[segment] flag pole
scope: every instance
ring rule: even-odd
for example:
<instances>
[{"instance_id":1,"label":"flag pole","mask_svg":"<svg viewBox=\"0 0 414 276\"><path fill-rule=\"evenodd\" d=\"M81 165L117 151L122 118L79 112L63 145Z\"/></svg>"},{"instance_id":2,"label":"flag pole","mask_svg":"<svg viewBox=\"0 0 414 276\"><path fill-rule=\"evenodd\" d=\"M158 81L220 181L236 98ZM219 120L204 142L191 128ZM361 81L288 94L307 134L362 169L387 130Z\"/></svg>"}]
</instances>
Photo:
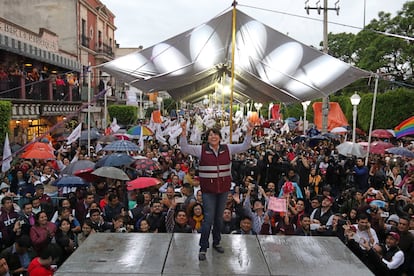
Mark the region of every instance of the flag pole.
<instances>
[{"instance_id":1,"label":"flag pole","mask_svg":"<svg viewBox=\"0 0 414 276\"><path fill-rule=\"evenodd\" d=\"M91 130L90 132L91 124L91 117L91 94L90 96L91 90L91 64L89 61L88 72L88 110L87 115L88 113L87 128L87 144L88 150L87 148L88 157L90 157L90 153L91 135Z\"/></svg>"},{"instance_id":2,"label":"flag pole","mask_svg":"<svg viewBox=\"0 0 414 276\"><path fill-rule=\"evenodd\" d=\"M229 123L230 131L229 136L230 140L230 144L232 143L233 123L232 117L233 111L233 104L234 84L235 56L236 33L236 8L237 2L238 1L234 0L232 6L233 6L232 17L232 37L231 66L231 83L230 104L230 110Z\"/></svg>"}]
</instances>

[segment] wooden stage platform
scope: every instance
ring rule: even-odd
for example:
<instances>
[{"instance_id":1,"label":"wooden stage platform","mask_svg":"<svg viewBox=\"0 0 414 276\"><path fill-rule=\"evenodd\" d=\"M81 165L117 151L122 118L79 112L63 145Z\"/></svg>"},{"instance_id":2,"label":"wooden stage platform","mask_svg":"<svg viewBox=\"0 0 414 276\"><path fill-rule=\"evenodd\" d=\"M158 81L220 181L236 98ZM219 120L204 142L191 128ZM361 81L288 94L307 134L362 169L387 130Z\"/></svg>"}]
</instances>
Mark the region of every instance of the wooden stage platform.
<instances>
[{"instance_id":1,"label":"wooden stage platform","mask_svg":"<svg viewBox=\"0 0 414 276\"><path fill-rule=\"evenodd\" d=\"M338 239L334 237L263 236L243 235L223 235L221 245L225 248L225 253L221 254L210 248L207 253L207 261L198 261L198 247L199 234L156 234L134 233L98 233L90 236L55 273L56 276L94 276L119 275L123 276L142 275L282 275L359 275L373 275L367 267Z\"/></svg>"}]
</instances>

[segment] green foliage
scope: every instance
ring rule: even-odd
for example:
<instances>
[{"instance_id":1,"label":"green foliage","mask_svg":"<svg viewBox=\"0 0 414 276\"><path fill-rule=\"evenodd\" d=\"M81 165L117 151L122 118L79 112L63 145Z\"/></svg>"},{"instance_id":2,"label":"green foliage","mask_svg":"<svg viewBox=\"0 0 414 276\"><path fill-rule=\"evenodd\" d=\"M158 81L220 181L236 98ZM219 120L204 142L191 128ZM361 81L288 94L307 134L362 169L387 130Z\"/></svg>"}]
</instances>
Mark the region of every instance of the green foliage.
<instances>
[{"instance_id":1,"label":"green foliage","mask_svg":"<svg viewBox=\"0 0 414 276\"><path fill-rule=\"evenodd\" d=\"M12 109L12 105L10 101L0 101L0 143L3 144L5 137L6 133L9 132L9 123L11 119Z\"/></svg>"},{"instance_id":2,"label":"green foliage","mask_svg":"<svg viewBox=\"0 0 414 276\"><path fill-rule=\"evenodd\" d=\"M396 34L409 37L413 37L414 31L412 27L414 24L414 1L408 1L397 14L397 16L392 17L390 13L382 12L378 13L378 19L373 19L364 29L355 35L348 33L328 34L328 42L329 54L357 67L374 72L378 71L387 76L388 80L409 83L414 83L412 72L414 60L414 44L407 40L399 37L388 36L380 32ZM390 88L391 82L380 82L379 91L383 91ZM345 89L348 92L353 91Z\"/></svg>"},{"instance_id":3,"label":"green foliage","mask_svg":"<svg viewBox=\"0 0 414 276\"><path fill-rule=\"evenodd\" d=\"M163 98L163 103L164 111L168 114L170 114L171 110L176 110L177 108L177 102L172 98L165 98L164 100Z\"/></svg>"},{"instance_id":4,"label":"green foliage","mask_svg":"<svg viewBox=\"0 0 414 276\"><path fill-rule=\"evenodd\" d=\"M154 107L150 107L146 109L145 114L145 118L150 118L153 111L158 109Z\"/></svg>"},{"instance_id":5,"label":"green foliage","mask_svg":"<svg viewBox=\"0 0 414 276\"><path fill-rule=\"evenodd\" d=\"M400 88L377 95L373 128L376 129L392 129L404 120L414 115L414 111L411 104L414 102L414 91L408 89ZM357 127L367 131L369 130L372 109L373 93L362 93L358 92L361 97L361 101L358 106ZM350 98L353 93L349 93L345 95L335 96L330 96L330 102L338 102L350 125L352 125L352 116L353 106L351 105ZM291 117L299 118L303 116L303 110L301 104L293 104L286 107L284 118ZM314 111L313 113L312 102L307 111L307 119L309 122L313 122ZM322 98L314 101L317 102L322 102Z\"/></svg>"},{"instance_id":6,"label":"green foliage","mask_svg":"<svg viewBox=\"0 0 414 276\"><path fill-rule=\"evenodd\" d=\"M137 114L138 109L136 106L116 105L111 105L109 106L108 107L108 113L111 119L116 118L118 123L118 124L127 125L132 125L136 123L138 115Z\"/></svg>"},{"instance_id":7,"label":"green foliage","mask_svg":"<svg viewBox=\"0 0 414 276\"><path fill-rule=\"evenodd\" d=\"M380 128L387 129L392 129L404 120L414 115L414 111L412 108L412 104L414 101L414 94L412 90L404 89L397 89L386 93L377 95L377 99L375 109L375 114L373 128L376 129ZM358 108L358 124L363 130L368 130L370 122L372 106L373 94L361 95L361 102Z\"/></svg>"}]
</instances>

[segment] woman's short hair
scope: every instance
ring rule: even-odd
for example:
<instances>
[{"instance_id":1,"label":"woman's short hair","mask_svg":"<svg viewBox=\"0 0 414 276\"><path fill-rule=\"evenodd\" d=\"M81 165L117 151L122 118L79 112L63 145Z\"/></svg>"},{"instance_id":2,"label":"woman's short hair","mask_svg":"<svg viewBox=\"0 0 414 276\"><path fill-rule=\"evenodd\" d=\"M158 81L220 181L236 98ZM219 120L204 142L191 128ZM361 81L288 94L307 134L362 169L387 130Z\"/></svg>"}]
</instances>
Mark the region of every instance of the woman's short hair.
<instances>
[{"instance_id":1,"label":"woman's short hair","mask_svg":"<svg viewBox=\"0 0 414 276\"><path fill-rule=\"evenodd\" d=\"M206 136L208 136L211 132L219 136L221 140L221 138L222 138L220 129L219 129L215 127L211 128L206 131Z\"/></svg>"}]
</instances>

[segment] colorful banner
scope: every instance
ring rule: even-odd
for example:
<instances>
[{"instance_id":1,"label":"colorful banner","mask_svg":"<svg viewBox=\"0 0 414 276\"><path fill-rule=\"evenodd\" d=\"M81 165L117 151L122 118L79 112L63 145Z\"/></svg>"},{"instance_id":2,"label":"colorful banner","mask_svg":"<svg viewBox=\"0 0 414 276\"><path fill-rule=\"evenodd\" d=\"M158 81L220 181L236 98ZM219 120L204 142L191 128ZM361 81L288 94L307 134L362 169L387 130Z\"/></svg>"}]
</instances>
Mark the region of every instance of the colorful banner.
<instances>
[{"instance_id":1,"label":"colorful banner","mask_svg":"<svg viewBox=\"0 0 414 276\"><path fill-rule=\"evenodd\" d=\"M399 138L410 135L414 135L414 116L413 116L409 118L400 123L399 125L395 127L394 131L395 131L396 138Z\"/></svg>"},{"instance_id":2,"label":"colorful banner","mask_svg":"<svg viewBox=\"0 0 414 276\"><path fill-rule=\"evenodd\" d=\"M286 200L285 198L269 197L268 209L269 209L275 212L281 212L286 213L287 211Z\"/></svg>"}]
</instances>

